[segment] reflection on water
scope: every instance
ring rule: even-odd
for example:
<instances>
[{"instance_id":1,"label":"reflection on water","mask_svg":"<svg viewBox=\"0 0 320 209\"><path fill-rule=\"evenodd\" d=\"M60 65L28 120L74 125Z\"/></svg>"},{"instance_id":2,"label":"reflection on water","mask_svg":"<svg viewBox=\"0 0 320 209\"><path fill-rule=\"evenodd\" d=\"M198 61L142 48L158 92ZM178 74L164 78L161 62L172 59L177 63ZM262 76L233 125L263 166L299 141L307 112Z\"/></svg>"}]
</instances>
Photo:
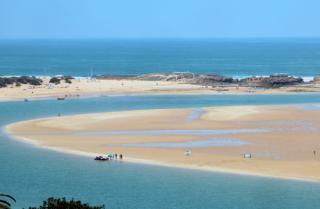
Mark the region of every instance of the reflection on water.
<instances>
[{"instance_id":1,"label":"reflection on water","mask_svg":"<svg viewBox=\"0 0 320 209\"><path fill-rule=\"evenodd\" d=\"M107 135L113 136L116 135L135 135L148 136L169 135L195 135L199 136L212 135L220 135L231 134L252 133L257 133L268 132L271 130L267 129L227 129L223 130L213 129L211 130L143 130L123 131L119 131L97 132L84 132L76 133L76 135L88 136Z\"/></svg>"},{"instance_id":2,"label":"reflection on water","mask_svg":"<svg viewBox=\"0 0 320 209\"><path fill-rule=\"evenodd\" d=\"M298 104L300 105L295 105L295 106L303 109L304 110L308 110L313 111L320 110L320 104Z\"/></svg>"},{"instance_id":3,"label":"reflection on water","mask_svg":"<svg viewBox=\"0 0 320 209\"><path fill-rule=\"evenodd\" d=\"M175 142L169 142L153 143L149 143L129 144L122 144L119 146L132 147L143 147L162 148L193 148L212 147L233 146L240 146L244 145L253 144L248 142L242 141L238 139L209 139L207 140L195 141ZM114 145L107 145L110 146L116 146Z\"/></svg>"},{"instance_id":4,"label":"reflection on water","mask_svg":"<svg viewBox=\"0 0 320 209\"><path fill-rule=\"evenodd\" d=\"M196 108L194 109L188 114L187 118L187 122L192 122L192 121L200 119L202 115L206 112L204 109L200 108Z\"/></svg>"}]
</instances>

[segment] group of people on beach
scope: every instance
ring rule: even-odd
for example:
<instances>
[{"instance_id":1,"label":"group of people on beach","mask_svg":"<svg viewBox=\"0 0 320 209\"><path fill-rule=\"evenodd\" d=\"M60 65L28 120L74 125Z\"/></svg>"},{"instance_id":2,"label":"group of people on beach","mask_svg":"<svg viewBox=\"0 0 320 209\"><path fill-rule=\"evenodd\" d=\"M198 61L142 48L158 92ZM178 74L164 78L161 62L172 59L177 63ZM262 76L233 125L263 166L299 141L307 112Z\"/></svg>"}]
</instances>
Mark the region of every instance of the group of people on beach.
<instances>
[{"instance_id":1,"label":"group of people on beach","mask_svg":"<svg viewBox=\"0 0 320 209\"><path fill-rule=\"evenodd\" d=\"M114 159L118 159L118 154L116 152L114 155ZM123 155L121 154L119 154L119 159L122 160L123 159Z\"/></svg>"}]
</instances>

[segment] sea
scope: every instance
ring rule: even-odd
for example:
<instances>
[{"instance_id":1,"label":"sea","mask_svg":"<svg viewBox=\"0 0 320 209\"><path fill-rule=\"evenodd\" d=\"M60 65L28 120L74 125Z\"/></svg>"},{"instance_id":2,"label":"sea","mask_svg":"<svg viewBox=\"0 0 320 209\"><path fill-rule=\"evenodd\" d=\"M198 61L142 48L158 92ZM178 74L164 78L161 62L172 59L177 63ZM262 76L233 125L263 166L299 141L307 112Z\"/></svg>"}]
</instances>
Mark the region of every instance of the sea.
<instances>
[{"instance_id":1,"label":"sea","mask_svg":"<svg viewBox=\"0 0 320 209\"><path fill-rule=\"evenodd\" d=\"M299 209L314 209L320 207L320 183L202 171L121 162L99 163L88 157L66 154L39 148L13 139L5 133L4 128L7 124L23 120L60 115L64 116L83 113L104 112L143 109L176 108L193 107L197 109L210 106L247 105L264 105L268 104L285 105L292 105L309 110L320 109L320 93L298 93L285 95L204 95L190 96L186 95L138 96L109 96L72 99L61 101L50 99L25 102L20 101L0 102L0 193L9 193L17 199L14 209L26 208L39 205L48 197L62 197L79 199L94 205L105 204L107 209ZM0 75L57 75L90 76L92 71L96 74L128 74L133 75L156 72L190 71L196 73L212 73L231 76L268 75L274 73L285 73L297 76L310 77L320 73L320 39L251 39L229 40L0 40Z\"/></svg>"},{"instance_id":2,"label":"sea","mask_svg":"<svg viewBox=\"0 0 320 209\"><path fill-rule=\"evenodd\" d=\"M0 40L0 75L62 75L84 76L111 74L124 75L138 75L148 73L183 72L206 73L237 77L256 76L262 76L279 73L305 77L306 80L320 73L320 39L291 38L242 39L101 39L77 40Z\"/></svg>"}]
</instances>

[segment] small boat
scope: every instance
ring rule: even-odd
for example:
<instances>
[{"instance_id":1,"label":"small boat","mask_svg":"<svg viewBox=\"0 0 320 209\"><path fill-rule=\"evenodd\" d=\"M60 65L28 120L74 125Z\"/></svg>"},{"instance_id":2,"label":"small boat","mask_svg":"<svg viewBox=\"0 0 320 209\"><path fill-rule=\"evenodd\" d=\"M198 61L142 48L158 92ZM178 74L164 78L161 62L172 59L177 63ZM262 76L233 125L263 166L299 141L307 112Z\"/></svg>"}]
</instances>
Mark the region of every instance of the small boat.
<instances>
[{"instance_id":1,"label":"small boat","mask_svg":"<svg viewBox=\"0 0 320 209\"><path fill-rule=\"evenodd\" d=\"M94 160L99 161L107 161L110 159L108 157L98 156L97 155L94 159Z\"/></svg>"},{"instance_id":2,"label":"small boat","mask_svg":"<svg viewBox=\"0 0 320 209\"><path fill-rule=\"evenodd\" d=\"M28 102L29 100L28 99L24 99L24 102Z\"/></svg>"},{"instance_id":3,"label":"small boat","mask_svg":"<svg viewBox=\"0 0 320 209\"><path fill-rule=\"evenodd\" d=\"M65 100L65 97L58 97L57 100Z\"/></svg>"}]
</instances>

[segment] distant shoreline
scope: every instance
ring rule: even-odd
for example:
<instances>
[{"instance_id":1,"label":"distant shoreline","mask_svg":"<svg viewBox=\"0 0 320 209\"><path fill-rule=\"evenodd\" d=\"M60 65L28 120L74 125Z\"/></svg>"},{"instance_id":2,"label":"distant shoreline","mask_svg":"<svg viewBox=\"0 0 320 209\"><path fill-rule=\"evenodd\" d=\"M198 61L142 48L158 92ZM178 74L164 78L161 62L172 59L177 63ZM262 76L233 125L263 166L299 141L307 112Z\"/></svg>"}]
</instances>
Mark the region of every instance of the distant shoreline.
<instances>
[{"instance_id":1,"label":"distant shoreline","mask_svg":"<svg viewBox=\"0 0 320 209\"><path fill-rule=\"evenodd\" d=\"M139 75L107 75L88 77L56 76L52 77L47 76L43 77L24 76L18 77L0 77L0 101L23 101L45 99L56 99L60 98L62 100L71 98L122 95L198 95L202 94L207 95L213 95L228 94L233 95L256 94L284 94L307 93L320 93L320 77L315 75L311 81L310 77L306 83L303 78L279 74L261 77L257 77L235 78L217 75L205 74L195 74L188 72L181 72L179 73L158 73Z\"/></svg>"}]
</instances>

